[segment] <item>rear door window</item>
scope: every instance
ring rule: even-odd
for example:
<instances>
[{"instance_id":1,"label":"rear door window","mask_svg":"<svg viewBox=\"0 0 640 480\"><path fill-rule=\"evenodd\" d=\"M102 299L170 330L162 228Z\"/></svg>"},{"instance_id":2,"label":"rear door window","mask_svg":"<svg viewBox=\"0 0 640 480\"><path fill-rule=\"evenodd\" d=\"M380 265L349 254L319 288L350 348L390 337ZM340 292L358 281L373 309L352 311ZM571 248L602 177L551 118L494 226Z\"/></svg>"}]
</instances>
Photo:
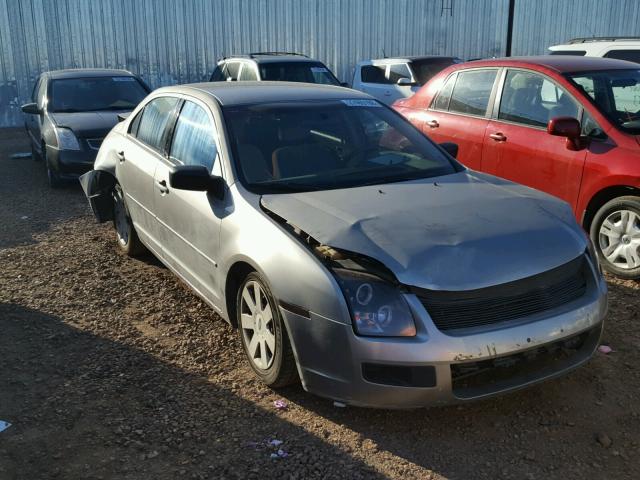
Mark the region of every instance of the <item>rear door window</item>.
<instances>
[{"instance_id":1,"label":"rear door window","mask_svg":"<svg viewBox=\"0 0 640 480\"><path fill-rule=\"evenodd\" d=\"M386 66L365 65L361 69L361 81L364 83L372 83L385 84L389 83L385 75Z\"/></svg>"},{"instance_id":2,"label":"rear door window","mask_svg":"<svg viewBox=\"0 0 640 480\"><path fill-rule=\"evenodd\" d=\"M175 128L170 153L172 159L185 165L203 165L211 172L217 153L215 138L215 128L208 114L205 109L193 102L185 101L182 107Z\"/></svg>"},{"instance_id":3,"label":"rear door window","mask_svg":"<svg viewBox=\"0 0 640 480\"><path fill-rule=\"evenodd\" d=\"M605 58L611 58L629 61L637 63L640 63L640 50L611 50L605 54Z\"/></svg>"},{"instance_id":4,"label":"rear door window","mask_svg":"<svg viewBox=\"0 0 640 480\"><path fill-rule=\"evenodd\" d=\"M486 114L487 108L496 76L498 70L474 70L462 71L458 73L449 104L449 111L458 113L482 116Z\"/></svg>"},{"instance_id":5,"label":"rear door window","mask_svg":"<svg viewBox=\"0 0 640 480\"><path fill-rule=\"evenodd\" d=\"M141 141L160 152L164 151L164 142L166 131L172 117L175 108L179 99L172 97L159 97L149 102L144 108L135 136Z\"/></svg>"},{"instance_id":6,"label":"rear door window","mask_svg":"<svg viewBox=\"0 0 640 480\"><path fill-rule=\"evenodd\" d=\"M242 69L239 76L239 80L242 81L256 81L257 79L257 75L255 70L252 65L248 64L244 63L246 64L243 64Z\"/></svg>"}]
</instances>

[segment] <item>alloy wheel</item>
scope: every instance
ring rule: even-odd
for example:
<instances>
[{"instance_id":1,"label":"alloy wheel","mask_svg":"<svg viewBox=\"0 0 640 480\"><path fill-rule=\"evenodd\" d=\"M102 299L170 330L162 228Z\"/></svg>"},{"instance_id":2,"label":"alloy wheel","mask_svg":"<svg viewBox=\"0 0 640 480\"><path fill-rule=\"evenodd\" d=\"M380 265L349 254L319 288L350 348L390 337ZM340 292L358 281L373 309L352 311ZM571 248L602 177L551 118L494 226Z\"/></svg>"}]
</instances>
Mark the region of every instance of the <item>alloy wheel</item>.
<instances>
[{"instance_id":1,"label":"alloy wheel","mask_svg":"<svg viewBox=\"0 0 640 480\"><path fill-rule=\"evenodd\" d=\"M273 363L276 349L276 341L274 319L270 304L264 291L257 281L249 281L244 286L241 299L241 318L242 338L245 344L248 355L254 366L261 370L268 370Z\"/></svg>"},{"instance_id":2,"label":"alloy wheel","mask_svg":"<svg viewBox=\"0 0 640 480\"><path fill-rule=\"evenodd\" d=\"M600 227L598 239L601 252L608 262L621 269L632 269L640 267L640 215L633 211L629 210L617 210L607 216Z\"/></svg>"}]
</instances>

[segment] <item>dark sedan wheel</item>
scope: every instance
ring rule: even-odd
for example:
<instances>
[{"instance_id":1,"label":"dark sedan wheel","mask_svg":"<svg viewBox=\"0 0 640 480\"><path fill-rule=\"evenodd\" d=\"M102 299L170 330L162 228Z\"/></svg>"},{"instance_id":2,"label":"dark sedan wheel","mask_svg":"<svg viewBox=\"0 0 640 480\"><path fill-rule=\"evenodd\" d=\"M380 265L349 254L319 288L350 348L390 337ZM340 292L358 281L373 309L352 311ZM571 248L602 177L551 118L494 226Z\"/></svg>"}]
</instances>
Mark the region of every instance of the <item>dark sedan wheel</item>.
<instances>
[{"instance_id":1,"label":"dark sedan wheel","mask_svg":"<svg viewBox=\"0 0 640 480\"><path fill-rule=\"evenodd\" d=\"M591 226L590 235L599 255L603 268L617 276L627 279L640 279L640 197L626 196L614 199L605 204L597 213Z\"/></svg>"},{"instance_id":2,"label":"dark sedan wheel","mask_svg":"<svg viewBox=\"0 0 640 480\"><path fill-rule=\"evenodd\" d=\"M44 144L42 147L42 153L41 157L45 164L47 175L48 183L51 188L57 189L62 187L64 183L60 177L58 172L54 169L49 160L47 156L46 150L46 146Z\"/></svg>"},{"instance_id":3,"label":"dark sedan wheel","mask_svg":"<svg viewBox=\"0 0 640 480\"><path fill-rule=\"evenodd\" d=\"M238 291L236 307L238 327L241 342L251 367L262 382L273 388L282 387L295 382L298 377L293 352L276 303L268 287L259 274L252 272L247 277Z\"/></svg>"},{"instance_id":4,"label":"dark sedan wheel","mask_svg":"<svg viewBox=\"0 0 640 480\"><path fill-rule=\"evenodd\" d=\"M114 227L116 231L117 242L121 251L130 256L136 256L144 253L146 249L139 239L134 226L131 220L125 204L123 191L120 185L116 184L113 191L113 217Z\"/></svg>"}]
</instances>

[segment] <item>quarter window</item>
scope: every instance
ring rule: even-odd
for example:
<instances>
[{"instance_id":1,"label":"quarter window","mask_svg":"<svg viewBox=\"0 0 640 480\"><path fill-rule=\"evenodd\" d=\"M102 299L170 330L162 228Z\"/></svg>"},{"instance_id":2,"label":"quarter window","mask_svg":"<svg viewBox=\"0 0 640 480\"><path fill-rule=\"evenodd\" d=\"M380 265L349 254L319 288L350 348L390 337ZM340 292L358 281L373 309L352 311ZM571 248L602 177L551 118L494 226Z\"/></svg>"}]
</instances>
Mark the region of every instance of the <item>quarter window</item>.
<instances>
[{"instance_id":1,"label":"quarter window","mask_svg":"<svg viewBox=\"0 0 640 480\"><path fill-rule=\"evenodd\" d=\"M640 50L611 50L605 54L605 57L629 61L637 63L640 63Z\"/></svg>"},{"instance_id":2,"label":"quarter window","mask_svg":"<svg viewBox=\"0 0 640 480\"><path fill-rule=\"evenodd\" d=\"M449 111L458 113L485 116L489 100L497 72L496 70L469 70L458 73L457 80L453 89L449 106Z\"/></svg>"},{"instance_id":3,"label":"quarter window","mask_svg":"<svg viewBox=\"0 0 640 480\"><path fill-rule=\"evenodd\" d=\"M578 106L569 94L545 77L531 72L512 70L507 73L498 115L498 119L539 127L545 127L551 118L565 116L578 118Z\"/></svg>"},{"instance_id":4,"label":"quarter window","mask_svg":"<svg viewBox=\"0 0 640 480\"><path fill-rule=\"evenodd\" d=\"M387 84L388 82L385 76L386 67L384 66L366 65L361 68L361 79L363 83L370 83Z\"/></svg>"},{"instance_id":5,"label":"quarter window","mask_svg":"<svg viewBox=\"0 0 640 480\"><path fill-rule=\"evenodd\" d=\"M438 94L434 103L433 108L437 110L448 110L450 100L453 89L456 79L456 74L453 74L448 78Z\"/></svg>"},{"instance_id":6,"label":"quarter window","mask_svg":"<svg viewBox=\"0 0 640 480\"><path fill-rule=\"evenodd\" d=\"M174 109L179 99L172 97L159 97L149 102L145 107L141 115L140 122L135 135L138 139L153 148L159 151L164 151L163 139L166 129Z\"/></svg>"},{"instance_id":7,"label":"quarter window","mask_svg":"<svg viewBox=\"0 0 640 480\"><path fill-rule=\"evenodd\" d=\"M217 153L217 149L214 136L215 130L207 112L200 106L192 102L186 101L183 106L177 121L173 138L170 155L172 159L180 162L185 165L202 165L206 167L211 171Z\"/></svg>"}]
</instances>

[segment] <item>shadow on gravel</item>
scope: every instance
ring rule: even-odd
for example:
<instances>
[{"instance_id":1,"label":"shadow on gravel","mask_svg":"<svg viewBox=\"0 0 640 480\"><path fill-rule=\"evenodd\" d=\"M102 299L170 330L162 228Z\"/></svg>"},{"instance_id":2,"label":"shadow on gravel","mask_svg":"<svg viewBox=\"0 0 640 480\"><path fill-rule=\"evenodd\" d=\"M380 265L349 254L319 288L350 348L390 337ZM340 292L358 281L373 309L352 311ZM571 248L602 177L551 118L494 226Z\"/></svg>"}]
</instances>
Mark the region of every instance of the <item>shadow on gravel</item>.
<instances>
[{"instance_id":1,"label":"shadow on gravel","mask_svg":"<svg viewBox=\"0 0 640 480\"><path fill-rule=\"evenodd\" d=\"M0 304L0 419L14 424L0 435L0 479L71 478L163 479L168 478L383 478L360 461L320 439L226 390L129 346L94 336L63 323L59 318L13 304ZM265 439L280 439L286 442L279 447L288 453L287 458L269 458L279 449L265 444Z\"/></svg>"}]
</instances>

